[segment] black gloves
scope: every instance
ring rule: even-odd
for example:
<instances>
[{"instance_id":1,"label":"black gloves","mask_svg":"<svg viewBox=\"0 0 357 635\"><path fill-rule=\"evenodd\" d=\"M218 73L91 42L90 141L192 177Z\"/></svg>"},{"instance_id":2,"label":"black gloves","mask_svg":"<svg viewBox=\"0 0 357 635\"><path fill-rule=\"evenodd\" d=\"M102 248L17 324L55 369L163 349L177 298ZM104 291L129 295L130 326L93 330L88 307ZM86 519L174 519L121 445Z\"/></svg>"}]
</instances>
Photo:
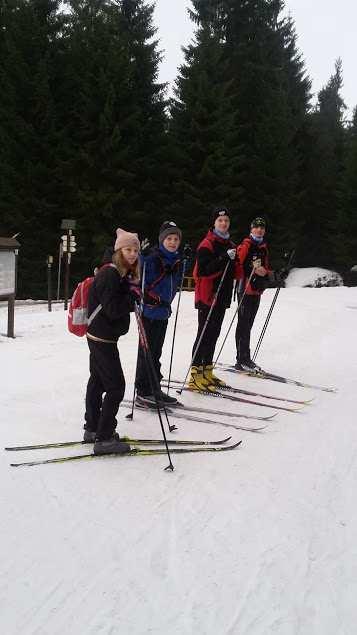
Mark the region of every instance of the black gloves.
<instances>
[{"instance_id":1,"label":"black gloves","mask_svg":"<svg viewBox=\"0 0 357 635\"><path fill-rule=\"evenodd\" d=\"M281 280L284 281L285 281L288 276L290 271L289 270L288 268L282 268L277 272L280 277Z\"/></svg>"},{"instance_id":2,"label":"black gloves","mask_svg":"<svg viewBox=\"0 0 357 635\"><path fill-rule=\"evenodd\" d=\"M269 288L283 287L284 286L284 282L287 277L289 273L289 271L285 268L278 271L273 271L268 274L268 279L269 285L268 283Z\"/></svg>"}]
</instances>

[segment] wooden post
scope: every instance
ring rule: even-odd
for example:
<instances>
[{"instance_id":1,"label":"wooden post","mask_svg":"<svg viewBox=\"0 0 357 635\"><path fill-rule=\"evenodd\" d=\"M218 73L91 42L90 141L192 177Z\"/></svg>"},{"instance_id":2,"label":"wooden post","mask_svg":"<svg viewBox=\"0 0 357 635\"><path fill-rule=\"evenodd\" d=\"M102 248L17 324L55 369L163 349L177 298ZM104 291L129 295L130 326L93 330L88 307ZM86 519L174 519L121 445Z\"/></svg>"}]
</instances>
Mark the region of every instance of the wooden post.
<instances>
[{"instance_id":1,"label":"wooden post","mask_svg":"<svg viewBox=\"0 0 357 635\"><path fill-rule=\"evenodd\" d=\"M14 321L15 299L15 295L11 295L8 299L8 320L7 337L11 338L15 338L14 331Z\"/></svg>"},{"instance_id":2,"label":"wooden post","mask_svg":"<svg viewBox=\"0 0 357 635\"><path fill-rule=\"evenodd\" d=\"M51 272L53 260L53 256L49 255L47 259L47 277L48 297L48 311L51 312L52 310L52 281Z\"/></svg>"}]
</instances>

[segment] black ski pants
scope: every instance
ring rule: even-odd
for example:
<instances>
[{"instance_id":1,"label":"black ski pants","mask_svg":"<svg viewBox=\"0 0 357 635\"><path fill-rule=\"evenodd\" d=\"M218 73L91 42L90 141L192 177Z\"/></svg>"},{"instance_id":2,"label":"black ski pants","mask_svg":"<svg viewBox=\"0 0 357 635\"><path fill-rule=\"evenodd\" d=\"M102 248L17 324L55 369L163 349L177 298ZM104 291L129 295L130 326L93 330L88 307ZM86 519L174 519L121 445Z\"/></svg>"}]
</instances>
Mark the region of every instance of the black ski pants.
<instances>
[{"instance_id":1,"label":"black ski pants","mask_svg":"<svg viewBox=\"0 0 357 635\"><path fill-rule=\"evenodd\" d=\"M90 352L90 377L87 385L86 398L85 429L96 432L97 440L105 440L110 438L113 434L117 425L116 417L120 404L124 396L125 390L125 380L121 365L117 344L97 342L87 339ZM104 400L102 394L105 393Z\"/></svg>"},{"instance_id":2,"label":"black ski pants","mask_svg":"<svg viewBox=\"0 0 357 635\"><path fill-rule=\"evenodd\" d=\"M246 362L250 360L250 339L251 331L260 303L260 295L248 295L246 294L240 307L238 314L238 319L235 336L236 340L236 348L237 352L236 357L238 363ZM240 302L242 296L238 295L238 302Z\"/></svg>"},{"instance_id":3,"label":"black ski pants","mask_svg":"<svg viewBox=\"0 0 357 635\"><path fill-rule=\"evenodd\" d=\"M146 334L155 372L155 378L152 378L154 388L162 378L160 361L168 323L168 320L155 320L143 316L142 321ZM152 389L150 379L151 375L151 371L148 365L145 352L140 343L138 354L138 362L136 378L136 386L138 395L147 396L152 394Z\"/></svg>"},{"instance_id":4,"label":"black ski pants","mask_svg":"<svg viewBox=\"0 0 357 635\"><path fill-rule=\"evenodd\" d=\"M198 310L198 328L196 337L192 351L192 365L198 366L203 365L208 365L212 364L216 345L221 329L227 307L216 304L212 312L206 328L201 342L195 354L195 351L208 318L210 307L200 308Z\"/></svg>"}]
</instances>

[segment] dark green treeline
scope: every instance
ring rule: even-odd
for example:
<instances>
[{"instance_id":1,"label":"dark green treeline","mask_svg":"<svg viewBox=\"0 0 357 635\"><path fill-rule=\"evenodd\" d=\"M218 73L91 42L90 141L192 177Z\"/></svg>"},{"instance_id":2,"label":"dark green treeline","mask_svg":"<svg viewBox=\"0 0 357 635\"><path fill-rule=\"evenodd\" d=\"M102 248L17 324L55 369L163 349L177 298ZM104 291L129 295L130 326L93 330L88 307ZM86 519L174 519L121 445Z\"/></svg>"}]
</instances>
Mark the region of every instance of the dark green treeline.
<instances>
[{"instance_id":1,"label":"dark green treeline","mask_svg":"<svg viewBox=\"0 0 357 635\"><path fill-rule=\"evenodd\" d=\"M73 276L77 280L90 272L119 225L155 240L160 221L174 218L184 229L186 239L196 245L208 226L211 207L225 203L233 212L232 234L238 241L247 230L250 218L258 214L267 217L272 253L277 264L284 249L297 246L297 264L336 267L342 271L357 263L356 205L357 201L357 114L350 125L346 125L342 89L342 69L339 60L328 84L319 93L316 108L311 106L310 81L297 45L293 21L282 17L283 0L192 0L191 17L196 27L196 37L185 51L185 58L177 79L173 98L168 103L164 86L157 82L161 53L153 23L153 4L145 0L71 0L63 4L56 0L0 0L0 235L20 234L21 247L19 296L44 297L46 254L58 252L61 218L76 218L78 251L73 260Z\"/></svg>"}]
</instances>

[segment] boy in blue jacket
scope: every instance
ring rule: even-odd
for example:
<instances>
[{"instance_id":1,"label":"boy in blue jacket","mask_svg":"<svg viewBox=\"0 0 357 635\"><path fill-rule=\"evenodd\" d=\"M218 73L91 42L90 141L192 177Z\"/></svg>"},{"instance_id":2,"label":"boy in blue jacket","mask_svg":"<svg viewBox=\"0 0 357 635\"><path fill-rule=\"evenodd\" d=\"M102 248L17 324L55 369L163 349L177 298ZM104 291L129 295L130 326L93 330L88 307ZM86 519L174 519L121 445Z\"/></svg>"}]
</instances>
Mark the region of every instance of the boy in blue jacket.
<instances>
[{"instance_id":1,"label":"boy in blue jacket","mask_svg":"<svg viewBox=\"0 0 357 635\"><path fill-rule=\"evenodd\" d=\"M162 378L160 360L169 318L171 314L171 305L173 301L182 276L182 265L179 250L182 238L182 232L173 221L167 221L162 224L159 233L159 245L149 251L147 255L142 255L142 266L144 281L143 313L142 318L146 333L155 371L158 381ZM155 399L153 394L144 352L139 345L138 364L136 379L137 397L138 404L155 405ZM159 390L156 396L161 402L168 404L178 403L176 399Z\"/></svg>"}]
</instances>

